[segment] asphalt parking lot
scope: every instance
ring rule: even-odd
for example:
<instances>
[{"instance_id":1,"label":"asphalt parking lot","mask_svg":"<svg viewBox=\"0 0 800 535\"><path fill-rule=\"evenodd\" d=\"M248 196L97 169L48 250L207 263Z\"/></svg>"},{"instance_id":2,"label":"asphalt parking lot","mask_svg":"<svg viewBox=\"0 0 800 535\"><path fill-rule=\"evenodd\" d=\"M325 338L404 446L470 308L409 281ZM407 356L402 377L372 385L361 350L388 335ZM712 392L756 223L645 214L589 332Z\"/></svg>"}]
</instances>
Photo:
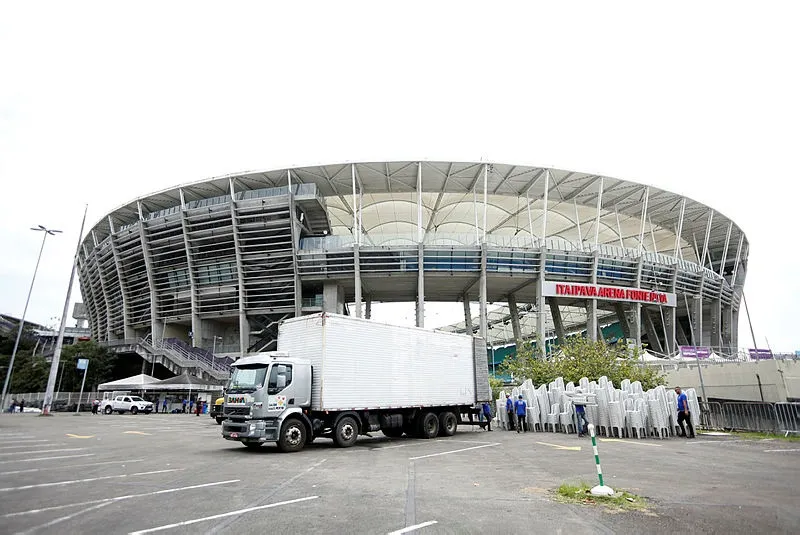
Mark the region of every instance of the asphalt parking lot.
<instances>
[{"instance_id":1,"label":"asphalt parking lot","mask_svg":"<svg viewBox=\"0 0 800 535\"><path fill-rule=\"evenodd\" d=\"M606 484L648 497L653 504L645 513L609 513L597 507L556 503L550 492L564 482L594 482L596 476L590 441L562 434L464 430L451 438L431 440L385 438L380 432L343 451L324 438L295 454L280 454L272 444L254 452L220 437L220 428L206 415L79 415L59 414L48 419L31 415L0 416L0 533L372 533L410 532L423 534L456 533L662 533L682 531L697 533L796 532L800 517L797 483L800 479L800 446L797 442L741 440L733 437L706 437L693 440L601 440L599 446Z\"/></svg>"}]
</instances>

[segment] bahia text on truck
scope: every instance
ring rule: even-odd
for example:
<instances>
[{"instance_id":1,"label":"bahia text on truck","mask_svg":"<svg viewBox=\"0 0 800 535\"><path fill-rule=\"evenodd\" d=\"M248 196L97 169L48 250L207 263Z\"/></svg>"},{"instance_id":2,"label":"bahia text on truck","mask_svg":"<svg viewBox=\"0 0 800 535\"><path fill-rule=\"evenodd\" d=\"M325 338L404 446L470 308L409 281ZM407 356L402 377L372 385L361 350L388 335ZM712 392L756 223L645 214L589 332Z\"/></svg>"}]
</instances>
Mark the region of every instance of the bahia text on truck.
<instances>
[{"instance_id":1,"label":"bahia text on truck","mask_svg":"<svg viewBox=\"0 0 800 535\"><path fill-rule=\"evenodd\" d=\"M360 435L380 431L391 438L406 435L422 438L454 435L459 424L477 424L472 419L462 420L462 414L474 414L476 404L491 399L485 341L478 337L391 325L334 314L322 313L285 320L279 327L278 350L244 357L235 362L223 405L223 437L256 449L267 442L275 442L282 452L298 451L318 437L331 438L338 447L352 447Z\"/></svg>"}]
</instances>

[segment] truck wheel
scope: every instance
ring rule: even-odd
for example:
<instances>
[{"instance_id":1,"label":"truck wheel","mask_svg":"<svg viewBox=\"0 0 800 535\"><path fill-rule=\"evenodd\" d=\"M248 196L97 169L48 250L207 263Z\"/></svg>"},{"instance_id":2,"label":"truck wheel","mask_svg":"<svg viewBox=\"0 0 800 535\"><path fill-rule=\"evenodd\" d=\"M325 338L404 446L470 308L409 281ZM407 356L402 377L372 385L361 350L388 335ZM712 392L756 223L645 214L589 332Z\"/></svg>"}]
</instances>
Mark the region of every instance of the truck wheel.
<instances>
[{"instance_id":1,"label":"truck wheel","mask_svg":"<svg viewBox=\"0 0 800 535\"><path fill-rule=\"evenodd\" d=\"M217 417L216 419L216 423L219 425L223 424L224 418Z\"/></svg>"},{"instance_id":2,"label":"truck wheel","mask_svg":"<svg viewBox=\"0 0 800 535\"><path fill-rule=\"evenodd\" d=\"M301 450L304 446L306 441L306 430L304 424L300 421L294 418L288 420L283 426L277 444L280 451L285 452L293 452Z\"/></svg>"},{"instance_id":3,"label":"truck wheel","mask_svg":"<svg viewBox=\"0 0 800 535\"><path fill-rule=\"evenodd\" d=\"M418 435L420 438L429 439L434 438L438 435L440 426L438 417L433 412L428 412L423 414L419 421Z\"/></svg>"},{"instance_id":4,"label":"truck wheel","mask_svg":"<svg viewBox=\"0 0 800 535\"><path fill-rule=\"evenodd\" d=\"M335 444L340 447L344 448L352 446L356 441L358 437L358 425L354 418L349 416L345 416L338 421L335 427L333 439Z\"/></svg>"},{"instance_id":5,"label":"truck wheel","mask_svg":"<svg viewBox=\"0 0 800 535\"><path fill-rule=\"evenodd\" d=\"M392 428L388 428L382 429L383 434L388 437L394 438L398 438L402 436L403 432L403 427L394 427Z\"/></svg>"},{"instance_id":6,"label":"truck wheel","mask_svg":"<svg viewBox=\"0 0 800 535\"><path fill-rule=\"evenodd\" d=\"M442 436L453 436L457 429L457 419L454 413L448 411L443 413L439 416L440 430L439 434Z\"/></svg>"},{"instance_id":7,"label":"truck wheel","mask_svg":"<svg viewBox=\"0 0 800 535\"><path fill-rule=\"evenodd\" d=\"M138 414L138 407L134 406L130 409L132 415L134 415Z\"/></svg>"},{"instance_id":8,"label":"truck wheel","mask_svg":"<svg viewBox=\"0 0 800 535\"><path fill-rule=\"evenodd\" d=\"M108 415L112 414L113 411L111 406L109 405L104 408L104 414Z\"/></svg>"}]
</instances>

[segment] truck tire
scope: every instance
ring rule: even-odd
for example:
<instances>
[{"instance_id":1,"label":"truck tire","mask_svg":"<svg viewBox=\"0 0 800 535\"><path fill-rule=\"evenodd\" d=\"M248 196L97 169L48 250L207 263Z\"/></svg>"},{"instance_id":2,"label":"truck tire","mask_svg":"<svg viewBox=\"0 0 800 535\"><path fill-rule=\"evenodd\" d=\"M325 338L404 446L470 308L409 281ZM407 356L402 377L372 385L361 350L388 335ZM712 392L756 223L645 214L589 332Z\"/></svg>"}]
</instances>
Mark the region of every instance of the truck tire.
<instances>
[{"instance_id":1,"label":"truck tire","mask_svg":"<svg viewBox=\"0 0 800 535\"><path fill-rule=\"evenodd\" d=\"M104 408L104 414L108 415L112 414L113 411L111 406L109 405Z\"/></svg>"},{"instance_id":2,"label":"truck tire","mask_svg":"<svg viewBox=\"0 0 800 535\"><path fill-rule=\"evenodd\" d=\"M217 417L216 419L216 423L219 425L221 425L223 423L224 419L225 418Z\"/></svg>"},{"instance_id":3,"label":"truck tire","mask_svg":"<svg viewBox=\"0 0 800 535\"><path fill-rule=\"evenodd\" d=\"M134 406L132 406L130 410L132 415L134 415L138 414L138 407Z\"/></svg>"},{"instance_id":4,"label":"truck tire","mask_svg":"<svg viewBox=\"0 0 800 535\"><path fill-rule=\"evenodd\" d=\"M456 433L458 420L453 412L447 411L440 414L439 418L439 422L440 426L439 433L440 436L452 436Z\"/></svg>"},{"instance_id":5,"label":"truck tire","mask_svg":"<svg viewBox=\"0 0 800 535\"><path fill-rule=\"evenodd\" d=\"M277 443L278 449L283 452L293 452L301 450L305 445L307 433L305 426L301 421L295 418L291 418L286 421L282 427Z\"/></svg>"},{"instance_id":6,"label":"truck tire","mask_svg":"<svg viewBox=\"0 0 800 535\"><path fill-rule=\"evenodd\" d=\"M358 425L355 419L350 416L345 416L338 421L335 427L333 439L335 444L339 447L345 448L354 445L357 440L359 432Z\"/></svg>"},{"instance_id":7,"label":"truck tire","mask_svg":"<svg viewBox=\"0 0 800 535\"><path fill-rule=\"evenodd\" d=\"M435 438L439 433L440 426L439 423L439 418L433 412L426 412L419 419L418 426L418 434L419 438L428 439Z\"/></svg>"}]
</instances>

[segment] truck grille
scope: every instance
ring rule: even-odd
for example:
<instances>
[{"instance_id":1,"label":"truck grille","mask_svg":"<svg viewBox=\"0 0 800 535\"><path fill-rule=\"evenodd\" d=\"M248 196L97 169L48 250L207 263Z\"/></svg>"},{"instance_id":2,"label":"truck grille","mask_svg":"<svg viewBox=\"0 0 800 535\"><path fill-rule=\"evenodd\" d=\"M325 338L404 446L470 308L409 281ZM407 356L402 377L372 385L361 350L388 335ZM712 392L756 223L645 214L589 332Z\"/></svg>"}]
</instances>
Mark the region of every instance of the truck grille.
<instances>
[{"instance_id":1,"label":"truck grille","mask_svg":"<svg viewBox=\"0 0 800 535\"><path fill-rule=\"evenodd\" d=\"M227 416L235 416L233 415L245 416L249 415L250 409L247 407L227 407L223 413Z\"/></svg>"}]
</instances>

